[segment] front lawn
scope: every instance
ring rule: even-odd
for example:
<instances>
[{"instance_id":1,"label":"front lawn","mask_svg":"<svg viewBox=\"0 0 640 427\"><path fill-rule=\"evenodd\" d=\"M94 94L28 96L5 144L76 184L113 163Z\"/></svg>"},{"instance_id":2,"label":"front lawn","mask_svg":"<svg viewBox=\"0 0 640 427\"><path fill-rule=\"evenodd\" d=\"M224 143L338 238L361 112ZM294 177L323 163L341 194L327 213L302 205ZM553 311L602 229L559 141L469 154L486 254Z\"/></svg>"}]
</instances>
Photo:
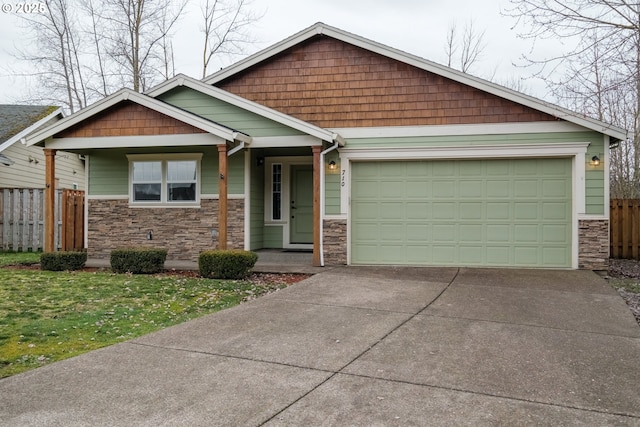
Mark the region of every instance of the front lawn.
<instances>
[{"instance_id":1,"label":"front lawn","mask_svg":"<svg viewBox=\"0 0 640 427\"><path fill-rule=\"evenodd\" d=\"M119 274L107 272L49 272L30 269L0 268L0 378L8 376L105 346L120 342L238 304L244 300L253 298L286 286L285 281L291 283L304 277L277 280L282 276L272 276L269 281L253 275L254 281L241 281L202 279L193 274L160 274L151 276ZM9 254L0 254L1 259Z\"/></svg>"}]
</instances>

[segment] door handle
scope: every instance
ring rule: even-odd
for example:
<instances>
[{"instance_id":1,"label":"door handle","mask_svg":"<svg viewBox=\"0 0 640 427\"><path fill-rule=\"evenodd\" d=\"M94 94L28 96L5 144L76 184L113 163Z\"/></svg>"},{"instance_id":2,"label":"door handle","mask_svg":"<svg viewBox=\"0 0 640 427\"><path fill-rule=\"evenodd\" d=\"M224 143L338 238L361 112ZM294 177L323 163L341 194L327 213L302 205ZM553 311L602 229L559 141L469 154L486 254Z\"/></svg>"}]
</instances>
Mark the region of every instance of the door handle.
<instances>
[{"instance_id":1,"label":"door handle","mask_svg":"<svg viewBox=\"0 0 640 427\"><path fill-rule=\"evenodd\" d=\"M296 207L292 206L291 209L298 209Z\"/></svg>"}]
</instances>

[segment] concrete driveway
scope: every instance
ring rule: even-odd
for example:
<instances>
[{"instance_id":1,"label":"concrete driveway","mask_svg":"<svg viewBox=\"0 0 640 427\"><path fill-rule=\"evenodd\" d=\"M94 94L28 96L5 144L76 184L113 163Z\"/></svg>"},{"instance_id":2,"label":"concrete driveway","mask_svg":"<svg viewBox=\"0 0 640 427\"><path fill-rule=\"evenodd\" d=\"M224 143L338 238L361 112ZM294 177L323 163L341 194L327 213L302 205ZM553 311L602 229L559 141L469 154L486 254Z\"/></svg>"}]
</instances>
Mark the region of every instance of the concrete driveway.
<instances>
[{"instance_id":1,"label":"concrete driveway","mask_svg":"<svg viewBox=\"0 0 640 427\"><path fill-rule=\"evenodd\" d=\"M125 343L93 352L0 381L0 418L2 425L226 425L362 425L640 425L640 329L622 300L597 274L584 271L550 271L431 268L352 268L329 268L307 280L261 299Z\"/></svg>"}]
</instances>

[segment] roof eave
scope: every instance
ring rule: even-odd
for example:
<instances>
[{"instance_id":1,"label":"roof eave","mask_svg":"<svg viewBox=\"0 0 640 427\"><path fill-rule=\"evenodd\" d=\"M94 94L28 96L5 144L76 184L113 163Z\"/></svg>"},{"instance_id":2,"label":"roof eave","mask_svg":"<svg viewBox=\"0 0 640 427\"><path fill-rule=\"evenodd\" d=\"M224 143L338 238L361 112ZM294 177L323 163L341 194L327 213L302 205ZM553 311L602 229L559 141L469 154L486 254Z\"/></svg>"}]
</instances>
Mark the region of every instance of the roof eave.
<instances>
[{"instance_id":1,"label":"roof eave","mask_svg":"<svg viewBox=\"0 0 640 427\"><path fill-rule=\"evenodd\" d=\"M14 144L19 141L26 144L26 138L33 132L40 127L46 125L50 121L57 117L64 118L64 114L62 108L58 108L52 112L34 123L33 123L0 145L0 153L6 149Z\"/></svg>"},{"instance_id":2,"label":"roof eave","mask_svg":"<svg viewBox=\"0 0 640 427\"><path fill-rule=\"evenodd\" d=\"M44 145L46 140L54 135L80 123L85 120L123 101L129 100L137 104L142 105L153 110L167 115L173 118L230 141L235 141L234 137L235 131L224 127L193 114L155 99L128 89L123 89L110 96L58 122L27 138L27 145Z\"/></svg>"}]
</instances>

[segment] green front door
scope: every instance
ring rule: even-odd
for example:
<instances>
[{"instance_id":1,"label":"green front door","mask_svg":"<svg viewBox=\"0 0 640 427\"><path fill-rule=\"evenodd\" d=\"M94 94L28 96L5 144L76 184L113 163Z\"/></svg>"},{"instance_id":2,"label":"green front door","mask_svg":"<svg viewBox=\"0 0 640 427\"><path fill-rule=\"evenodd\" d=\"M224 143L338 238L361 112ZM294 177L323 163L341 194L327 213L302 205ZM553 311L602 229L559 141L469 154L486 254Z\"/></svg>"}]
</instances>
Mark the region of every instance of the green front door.
<instances>
[{"instance_id":1,"label":"green front door","mask_svg":"<svg viewBox=\"0 0 640 427\"><path fill-rule=\"evenodd\" d=\"M555 159L531 159L365 162L353 164L351 196L351 264L365 264L446 265L465 266L572 267L572 164L569 158Z\"/></svg>"},{"instance_id":2,"label":"green front door","mask_svg":"<svg viewBox=\"0 0 640 427\"><path fill-rule=\"evenodd\" d=\"M290 210L290 244L313 244L313 169L312 165L291 165L291 187Z\"/></svg>"}]
</instances>

